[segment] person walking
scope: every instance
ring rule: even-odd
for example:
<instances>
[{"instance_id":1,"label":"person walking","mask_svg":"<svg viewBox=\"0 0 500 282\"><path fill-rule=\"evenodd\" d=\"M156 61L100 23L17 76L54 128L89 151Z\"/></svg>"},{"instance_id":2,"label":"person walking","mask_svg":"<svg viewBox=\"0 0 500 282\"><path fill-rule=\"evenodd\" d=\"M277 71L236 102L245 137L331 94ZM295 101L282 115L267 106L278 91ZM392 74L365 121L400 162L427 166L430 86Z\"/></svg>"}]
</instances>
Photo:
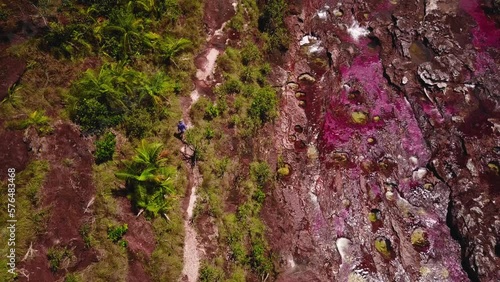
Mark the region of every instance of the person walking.
<instances>
[{"instance_id":1,"label":"person walking","mask_svg":"<svg viewBox=\"0 0 500 282\"><path fill-rule=\"evenodd\" d=\"M177 125L177 126L179 137L182 141L183 137L183 136L187 128L186 124L182 121L184 120L180 120Z\"/></svg>"}]
</instances>

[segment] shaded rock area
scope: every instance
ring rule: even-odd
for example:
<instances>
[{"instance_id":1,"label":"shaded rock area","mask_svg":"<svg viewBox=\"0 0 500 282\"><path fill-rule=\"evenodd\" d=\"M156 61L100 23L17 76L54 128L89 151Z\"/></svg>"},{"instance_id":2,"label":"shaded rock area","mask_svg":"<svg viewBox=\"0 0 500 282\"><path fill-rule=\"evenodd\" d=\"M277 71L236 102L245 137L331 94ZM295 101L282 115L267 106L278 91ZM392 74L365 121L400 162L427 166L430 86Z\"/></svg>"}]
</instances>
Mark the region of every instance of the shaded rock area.
<instances>
[{"instance_id":1,"label":"shaded rock area","mask_svg":"<svg viewBox=\"0 0 500 282\"><path fill-rule=\"evenodd\" d=\"M24 72L26 68L26 64L23 60L13 57L9 56L0 57L0 65L2 68L0 71L0 101L4 99L8 96L9 88L13 85L18 82Z\"/></svg>"},{"instance_id":2,"label":"shaded rock area","mask_svg":"<svg viewBox=\"0 0 500 282\"><path fill-rule=\"evenodd\" d=\"M28 147L23 141L23 136L22 132L17 132L5 130L0 130L0 148L4 148L0 152L0 159L9 161L4 161L0 163L0 170L5 171L11 167L17 171L21 171L26 168L27 163L28 165L29 158ZM8 175L2 175L2 180L6 180Z\"/></svg>"},{"instance_id":3,"label":"shaded rock area","mask_svg":"<svg viewBox=\"0 0 500 282\"><path fill-rule=\"evenodd\" d=\"M7 51L10 46L20 43L34 36L43 30L46 24L43 18L39 15L36 7L30 1L24 0L18 1L6 0L1 3L8 16L4 19L0 19L0 101L4 99L8 94L8 90L13 84L17 83L23 74L26 68L26 62L20 58L11 55Z\"/></svg>"},{"instance_id":4,"label":"shaded rock area","mask_svg":"<svg viewBox=\"0 0 500 282\"><path fill-rule=\"evenodd\" d=\"M276 124L276 148L294 171L268 199L263 214L269 228L270 242L280 261L277 281L497 281L500 276L499 242L500 226L499 210L500 106L498 69L500 40L497 3L493 1L464 0L458 1L422 0L319 1L290 1L290 13L286 21L293 38L282 68L289 74L286 83L282 83L282 112Z\"/></svg>"}]
</instances>

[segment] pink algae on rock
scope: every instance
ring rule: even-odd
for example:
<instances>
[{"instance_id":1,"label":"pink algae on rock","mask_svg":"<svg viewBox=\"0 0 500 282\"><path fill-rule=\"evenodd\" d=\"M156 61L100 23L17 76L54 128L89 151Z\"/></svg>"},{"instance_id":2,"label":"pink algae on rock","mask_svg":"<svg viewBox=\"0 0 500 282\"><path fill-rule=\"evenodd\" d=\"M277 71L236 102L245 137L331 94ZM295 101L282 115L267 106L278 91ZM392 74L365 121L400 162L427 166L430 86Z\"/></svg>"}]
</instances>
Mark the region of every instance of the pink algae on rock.
<instances>
[{"instance_id":1,"label":"pink algae on rock","mask_svg":"<svg viewBox=\"0 0 500 282\"><path fill-rule=\"evenodd\" d=\"M397 93L383 86L388 83L383 76L383 69L378 55L366 50L369 55L361 55L355 58L351 66L345 66L340 69L342 81L345 86L339 95L331 95L330 108L325 117L323 135L326 146L346 150L354 150L353 139L359 134L364 141L370 138L378 139L377 135L383 130L396 133L402 133L401 144L402 148L410 155L425 159L429 158L429 153L427 149L421 132L410 105L401 93ZM364 104L355 103L348 98L350 87L354 87L363 97ZM371 118L369 122L352 122L354 115L359 116L361 111L368 116L378 118ZM369 149L368 144L359 147L358 154L365 154ZM383 123L380 122L381 116Z\"/></svg>"},{"instance_id":2,"label":"pink algae on rock","mask_svg":"<svg viewBox=\"0 0 500 282\"><path fill-rule=\"evenodd\" d=\"M472 29L473 41L474 46L482 49L489 47L500 48L500 29L497 28L494 21L487 16L481 7L478 0L460 0L460 7L472 17L476 21L477 25L476 27Z\"/></svg>"}]
</instances>

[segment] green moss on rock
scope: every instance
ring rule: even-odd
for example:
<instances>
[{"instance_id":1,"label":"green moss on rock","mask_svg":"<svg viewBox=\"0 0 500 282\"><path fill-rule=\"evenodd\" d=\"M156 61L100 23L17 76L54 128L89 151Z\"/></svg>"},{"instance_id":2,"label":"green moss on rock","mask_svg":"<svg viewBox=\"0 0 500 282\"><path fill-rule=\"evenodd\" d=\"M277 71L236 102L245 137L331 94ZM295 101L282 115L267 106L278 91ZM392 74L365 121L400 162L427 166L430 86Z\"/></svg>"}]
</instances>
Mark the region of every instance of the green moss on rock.
<instances>
[{"instance_id":1,"label":"green moss on rock","mask_svg":"<svg viewBox=\"0 0 500 282\"><path fill-rule=\"evenodd\" d=\"M411 244L416 247L424 247L429 245L429 243L427 239L427 235L425 231L422 229L420 228L418 228L414 230L411 235Z\"/></svg>"},{"instance_id":2,"label":"green moss on rock","mask_svg":"<svg viewBox=\"0 0 500 282\"><path fill-rule=\"evenodd\" d=\"M377 212L372 210L368 215L368 218L370 222L374 223L378 221L379 219L378 214L377 216Z\"/></svg>"},{"instance_id":3,"label":"green moss on rock","mask_svg":"<svg viewBox=\"0 0 500 282\"><path fill-rule=\"evenodd\" d=\"M390 258L391 256L391 250L392 250L390 241L387 238L383 237L377 237L375 240L374 244L375 248L380 254L386 258Z\"/></svg>"},{"instance_id":4,"label":"green moss on rock","mask_svg":"<svg viewBox=\"0 0 500 282\"><path fill-rule=\"evenodd\" d=\"M281 177L285 177L289 175L290 173L289 165L287 164L285 164L285 165L277 170L278 175Z\"/></svg>"},{"instance_id":5,"label":"green moss on rock","mask_svg":"<svg viewBox=\"0 0 500 282\"><path fill-rule=\"evenodd\" d=\"M351 117L352 122L356 124L364 124L366 123L368 119L368 115L366 113L359 111L354 111L356 112L352 112Z\"/></svg>"}]
</instances>

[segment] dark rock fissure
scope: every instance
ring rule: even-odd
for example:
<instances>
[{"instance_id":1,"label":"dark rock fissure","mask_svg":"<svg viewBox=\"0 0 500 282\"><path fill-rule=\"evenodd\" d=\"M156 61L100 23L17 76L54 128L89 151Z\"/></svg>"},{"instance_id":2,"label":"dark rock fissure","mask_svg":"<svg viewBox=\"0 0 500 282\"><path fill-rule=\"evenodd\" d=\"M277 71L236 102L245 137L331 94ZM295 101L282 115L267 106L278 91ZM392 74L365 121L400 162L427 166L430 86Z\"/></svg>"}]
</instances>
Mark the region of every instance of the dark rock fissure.
<instances>
[{"instance_id":1,"label":"dark rock fissure","mask_svg":"<svg viewBox=\"0 0 500 282\"><path fill-rule=\"evenodd\" d=\"M453 213L453 200L450 192L450 197L448 205L446 219L446 223L450 230L450 234L454 240L455 240L460 244L461 250L461 263L462 267L467 274L469 278L472 282L480 282L480 280L477 271L477 266L471 264L470 260L470 256L467 249L468 243L467 239L462 236L458 227L455 222L455 217ZM450 187L447 185L448 189Z\"/></svg>"}]
</instances>

